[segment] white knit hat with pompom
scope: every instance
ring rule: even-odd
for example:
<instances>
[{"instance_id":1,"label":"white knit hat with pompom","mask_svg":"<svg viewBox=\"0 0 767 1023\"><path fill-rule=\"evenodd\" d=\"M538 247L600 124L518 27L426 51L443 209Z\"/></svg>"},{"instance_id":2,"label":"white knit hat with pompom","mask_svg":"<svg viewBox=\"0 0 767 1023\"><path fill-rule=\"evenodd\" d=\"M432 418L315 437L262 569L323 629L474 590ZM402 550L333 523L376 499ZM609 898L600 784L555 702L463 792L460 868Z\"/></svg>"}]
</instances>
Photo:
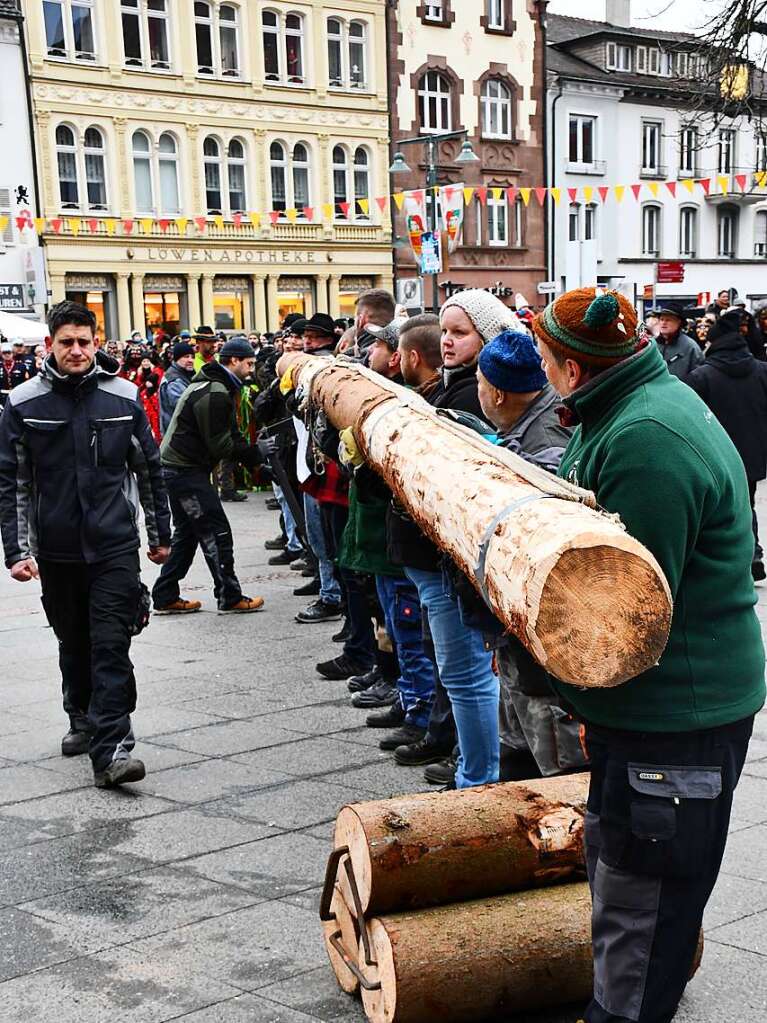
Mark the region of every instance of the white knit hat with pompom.
<instances>
[{"instance_id":1,"label":"white knit hat with pompom","mask_svg":"<svg viewBox=\"0 0 767 1023\"><path fill-rule=\"evenodd\" d=\"M505 330L511 329L526 332L526 329L514 312L497 297L484 289L468 289L455 294L442 305L440 316L450 306L458 306L465 312L482 338L485 344Z\"/></svg>"}]
</instances>

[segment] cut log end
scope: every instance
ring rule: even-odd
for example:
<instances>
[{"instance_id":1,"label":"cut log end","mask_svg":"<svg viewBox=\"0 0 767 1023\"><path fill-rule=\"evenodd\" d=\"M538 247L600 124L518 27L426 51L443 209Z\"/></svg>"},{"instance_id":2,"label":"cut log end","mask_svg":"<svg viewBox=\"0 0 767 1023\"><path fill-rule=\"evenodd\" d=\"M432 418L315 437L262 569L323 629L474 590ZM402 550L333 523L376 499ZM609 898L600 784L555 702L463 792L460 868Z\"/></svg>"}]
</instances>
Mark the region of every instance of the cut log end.
<instances>
[{"instance_id":1,"label":"cut log end","mask_svg":"<svg viewBox=\"0 0 767 1023\"><path fill-rule=\"evenodd\" d=\"M330 908L335 918L322 923L325 946L331 965L339 985L344 992L354 995L359 993L359 981L348 965L349 960L357 967L359 960L359 945L360 933L356 918L347 904L338 885L334 892ZM339 950L335 943L339 941L344 951Z\"/></svg>"},{"instance_id":2,"label":"cut log end","mask_svg":"<svg viewBox=\"0 0 767 1023\"><path fill-rule=\"evenodd\" d=\"M545 667L556 678L573 685L609 687L620 685L656 663L666 645L671 619L671 602L662 577L652 563L636 554L602 545L569 550L563 553L550 573L543 588L535 630L545 652Z\"/></svg>"}]
</instances>

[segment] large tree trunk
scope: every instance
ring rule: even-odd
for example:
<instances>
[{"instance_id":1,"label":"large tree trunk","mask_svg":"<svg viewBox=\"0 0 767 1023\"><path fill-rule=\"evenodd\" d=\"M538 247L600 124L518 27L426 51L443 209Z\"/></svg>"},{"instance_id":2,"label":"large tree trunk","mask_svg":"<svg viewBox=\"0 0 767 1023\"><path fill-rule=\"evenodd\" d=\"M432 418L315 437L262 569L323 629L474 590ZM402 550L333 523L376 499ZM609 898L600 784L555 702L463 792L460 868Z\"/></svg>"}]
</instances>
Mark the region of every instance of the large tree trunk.
<instances>
[{"instance_id":1,"label":"large tree trunk","mask_svg":"<svg viewBox=\"0 0 767 1023\"><path fill-rule=\"evenodd\" d=\"M348 847L364 916L470 899L553 883L572 876L583 864L583 824L589 780L588 773L523 782L498 784L443 793L424 793L345 806L338 815L335 832L335 848Z\"/></svg>"},{"instance_id":2,"label":"large tree trunk","mask_svg":"<svg viewBox=\"0 0 767 1023\"><path fill-rule=\"evenodd\" d=\"M365 966L363 972L370 981L380 980L380 990L362 991L363 1004L370 1023L461 1023L488 1018L505 1019L515 1013L589 999L593 985L590 934L591 902L587 883L565 885L369 920L368 925L377 967Z\"/></svg>"},{"instance_id":3,"label":"large tree trunk","mask_svg":"<svg viewBox=\"0 0 767 1023\"><path fill-rule=\"evenodd\" d=\"M668 585L654 556L624 530L617 518L595 511L593 496L549 475L503 449L494 448L469 429L448 422L417 395L356 367L306 355L294 359L292 377L338 429L353 427L358 446L427 536L452 558L482 592L499 620L524 643L539 663L560 680L581 686L615 686L655 665L666 644L671 618L671 599Z\"/></svg>"}]
</instances>

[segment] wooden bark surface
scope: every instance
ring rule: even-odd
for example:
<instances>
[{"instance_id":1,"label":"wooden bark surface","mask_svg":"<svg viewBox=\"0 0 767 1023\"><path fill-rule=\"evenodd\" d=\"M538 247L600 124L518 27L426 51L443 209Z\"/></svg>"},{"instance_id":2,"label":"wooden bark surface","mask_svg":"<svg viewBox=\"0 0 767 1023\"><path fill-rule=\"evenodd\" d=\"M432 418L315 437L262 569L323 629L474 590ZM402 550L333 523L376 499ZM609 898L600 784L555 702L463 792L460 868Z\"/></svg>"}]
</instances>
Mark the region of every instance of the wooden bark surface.
<instances>
[{"instance_id":1,"label":"wooden bark surface","mask_svg":"<svg viewBox=\"0 0 767 1023\"><path fill-rule=\"evenodd\" d=\"M382 384L353 366L308 356L293 359L292 377L338 429L353 427L359 448L427 536L449 555L478 587L475 575L483 542L487 542L485 579L488 602L500 621L525 644L537 661L560 680L582 686L615 686L656 665L667 641L671 617L671 599L668 585L653 555L626 533L616 518L593 510L593 495L575 491L508 452L494 448L469 430L444 421L418 396L387 381Z\"/></svg>"},{"instance_id":2,"label":"wooden bark surface","mask_svg":"<svg viewBox=\"0 0 767 1023\"><path fill-rule=\"evenodd\" d=\"M461 1023L489 1018L503 1020L516 1013L589 999L592 989L591 924L591 900L586 882L524 892L488 899L371 919L367 925L378 967L364 967L365 977L381 980L380 991L362 991L363 1006L371 1023Z\"/></svg>"},{"instance_id":3,"label":"wooden bark surface","mask_svg":"<svg viewBox=\"0 0 767 1023\"><path fill-rule=\"evenodd\" d=\"M583 824L589 780L588 773L524 782L512 782L441 793L424 793L345 806L338 815L334 840L336 849L347 845L365 916L466 900L524 888L549 885L572 876L583 864Z\"/></svg>"},{"instance_id":4,"label":"wooden bark surface","mask_svg":"<svg viewBox=\"0 0 767 1023\"><path fill-rule=\"evenodd\" d=\"M330 938L340 930L340 939L343 945L345 955L357 966L360 962L359 949L360 932L356 916L344 897L341 885L336 884L330 907L336 919L322 922L324 941L329 960L339 985L348 994L358 994L360 986L358 979L346 964L345 958L331 943Z\"/></svg>"}]
</instances>

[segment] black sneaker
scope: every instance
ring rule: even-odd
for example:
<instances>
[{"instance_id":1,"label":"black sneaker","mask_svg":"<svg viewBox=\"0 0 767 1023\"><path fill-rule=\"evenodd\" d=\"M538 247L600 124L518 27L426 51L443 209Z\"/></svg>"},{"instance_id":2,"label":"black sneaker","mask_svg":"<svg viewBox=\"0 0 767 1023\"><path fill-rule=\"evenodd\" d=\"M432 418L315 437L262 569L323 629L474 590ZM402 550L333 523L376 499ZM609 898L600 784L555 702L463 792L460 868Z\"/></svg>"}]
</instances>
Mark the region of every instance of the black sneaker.
<instances>
[{"instance_id":1,"label":"black sneaker","mask_svg":"<svg viewBox=\"0 0 767 1023\"><path fill-rule=\"evenodd\" d=\"M265 541L264 546L265 550L283 550L286 546L286 540L285 536L281 535L273 539Z\"/></svg>"},{"instance_id":2,"label":"black sneaker","mask_svg":"<svg viewBox=\"0 0 767 1023\"><path fill-rule=\"evenodd\" d=\"M305 610L295 615L295 621L308 624L335 621L341 620L342 615L341 605L327 603L321 599L308 606Z\"/></svg>"},{"instance_id":3,"label":"black sneaker","mask_svg":"<svg viewBox=\"0 0 767 1023\"><path fill-rule=\"evenodd\" d=\"M125 783L140 781L146 776L145 764L141 760L131 757L111 762L105 770L100 772L94 771L94 786L101 788L109 788L118 786Z\"/></svg>"},{"instance_id":4,"label":"black sneaker","mask_svg":"<svg viewBox=\"0 0 767 1023\"><path fill-rule=\"evenodd\" d=\"M405 720L405 712L399 700L385 710L374 713L367 716L366 721L367 727L393 729L403 725Z\"/></svg>"},{"instance_id":5,"label":"black sneaker","mask_svg":"<svg viewBox=\"0 0 767 1023\"><path fill-rule=\"evenodd\" d=\"M419 766L439 763L451 754L449 750L430 741L427 734L414 743L400 745L394 750L394 758L397 763L403 766Z\"/></svg>"},{"instance_id":6,"label":"black sneaker","mask_svg":"<svg viewBox=\"0 0 767 1023\"><path fill-rule=\"evenodd\" d=\"M319 579L312 579L311 581L301 586L297 587L292 591L294 596L318 596L321 588Z\"/></svg>"},{"instance_id":7,"label":"black sneaker","mask_svg":"<svg viewBox=\"0 0 767 1023\"><path fill-rule=\"evenodd\" d=\"M62 756L75 756L84 754L88 752L91 735L92 733L87 730L78 730L71 728L61 740L61 752Z\"/></svg>"},{"instance_id":8,"label":"black sneaker","mask_svg":"<svg viewBox=\"0 0 767 1023\"><path fill-rule=\"evenodd\" d=\"M294 560L290 567L291 571L302 572L308 565L303 552L300 552L300 557Z\"/></svg>"},{"instance_id":9,"label":"black sneaker","mask_svg":"<svg viewBox=\"0 0 767 1023\"><path fill-rule=\"evenodd\" d=\"M351 628L348 617L344 619L344 623L341 629L331 637L332 642L343 643L351 637Z\"/></svg>"},{"instance_id":10,"label":"black sneaker","mask_svg":"<svg viewBox=\"0 0 767 1023\"><path fill-rule=\"evenodd\" d=\"M265 502L265 506L268 510L279 511L281 510L281 506L278 500L272 497L273 498L267 498Z\"/></svg>"},{"instance_id":11,"label":"black sneaker","mask_svg":"<svg viewBox=\"0 0 767 1023\"><path fill-rule=\"evenodd\" d=\"M383 678L369 689L357 692L352 697L351 702L353 706L365 709L370 709L387 707L399 700L399 694L395 684Z\"/></svg>"},{"instance_id":12,"label":"black sneaker","mask_svg":"<svg viewBox=\"0 0 767 1023\"><path fill-rule=\"evenodd\" d=\"M325 662L321 662L316 665L316 669L318 673L327 679L332 680L345 680L349 678L353 675L358 675L363 672L365 666L354 662L343 654L338 657Z\"/></svg>"},{"instance_id":13,"label":"black sneaker","mask_svg":"<svg viewBox=\"0 0 767 1023\"><path fill-rule=\"evenodd\" d=\"M399 747L411 745L423 739L426 733L426 729L408 724L406 724L387 735L379 742L379 748L388 751L394 750Z\"/></svg>"},{"instance_id":14,"label":"black sneaker","mask_svg":"<svg viewBox=\"0 0 767 1023\"><path fill-rule=\"evenodd\" d=\"M371 689L375 685L383 681L383 676L378 666L374 666L372 669L362 674L351 677L348 682L348 688L350 692L355 693Z\"/></svg>"},{"instance_id":15,"label":"black sneaker","mask_svg":"<svg viewBox=\"0 0 767 1023\"><path fill-rule=\"evenodd\" d=\"M302 553L300 551L294 552L286 548L279 554L273 556L268 559L268 564L273 566L282 565L289 565L302 557Z\"/></svg>"},{"instance_id":16,"label":"black sneaker","mask_svg":"<svg viewBox=\"0 0 767 1023\"><path fill-rule=\"evenodd\" d=\"M240 503L248 500L248 494L240 493L236 491L222 491L220 494L220 499L222 502L233 503Z\"/></svg>"},{"instance_id":17,"label":"black sneaker","mask_svg":"<svg viewBox=\"0 0 767 1023\"><path fill-rule=\"evenodd\" d=\"M455 786L455 775L457 767L456 761L450 757L428 766L424 771L424 778L429 784L442 786L449 785Z\"/></svg>"},{"instance_id":18,"label":"black sneaker","mask_svg":"<svg viewBox=\"0 0 767 1023\"><path fill-rule=\"evenodd\" d=\"M767 574L765 571L765 567L763 561L753 561L751 567L752 577L754 582L763 581L767 578Z\"/></svg>"}]
</instances>

